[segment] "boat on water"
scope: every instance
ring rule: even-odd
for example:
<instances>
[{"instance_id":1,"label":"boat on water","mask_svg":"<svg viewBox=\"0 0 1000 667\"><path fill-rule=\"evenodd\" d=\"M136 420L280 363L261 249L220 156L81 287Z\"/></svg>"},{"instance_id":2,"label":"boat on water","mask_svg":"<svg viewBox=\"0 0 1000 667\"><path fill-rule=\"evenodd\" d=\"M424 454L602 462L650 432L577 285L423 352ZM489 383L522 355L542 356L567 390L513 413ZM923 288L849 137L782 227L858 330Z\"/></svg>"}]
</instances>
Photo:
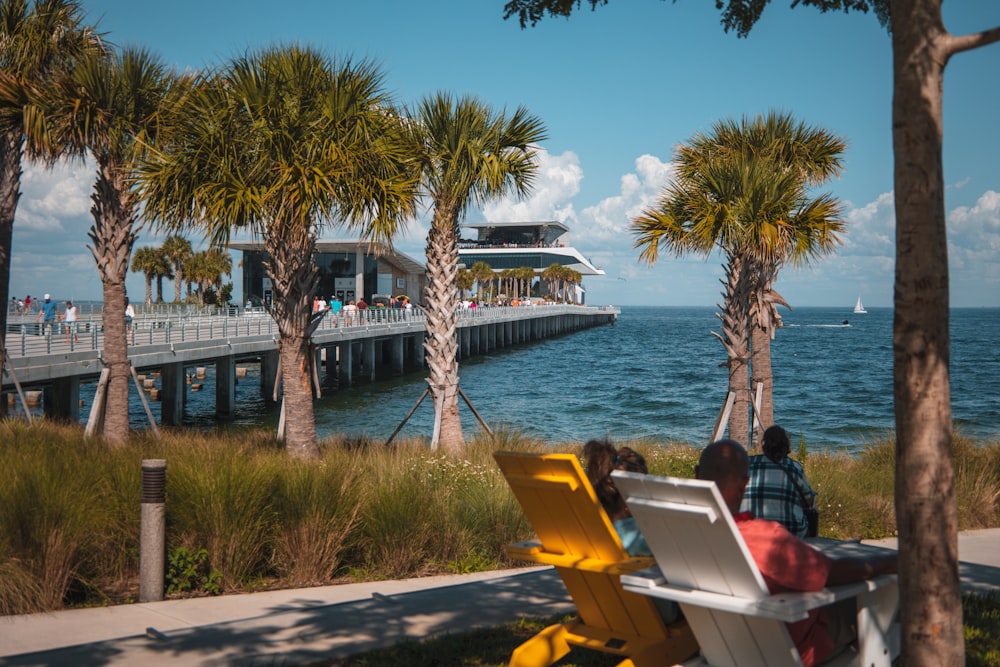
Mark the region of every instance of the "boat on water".
<instances>
[{"instance_id":1,"label":"boat on water","mask_svg":"<svg viewBox=\"0 0 1000 667\"><path fill-rule=\"evenodd\" d=\"M853 312L857 314L866 314L867 312L862 302L860 294L855 305Z\"/></svg>"}]
</instances>

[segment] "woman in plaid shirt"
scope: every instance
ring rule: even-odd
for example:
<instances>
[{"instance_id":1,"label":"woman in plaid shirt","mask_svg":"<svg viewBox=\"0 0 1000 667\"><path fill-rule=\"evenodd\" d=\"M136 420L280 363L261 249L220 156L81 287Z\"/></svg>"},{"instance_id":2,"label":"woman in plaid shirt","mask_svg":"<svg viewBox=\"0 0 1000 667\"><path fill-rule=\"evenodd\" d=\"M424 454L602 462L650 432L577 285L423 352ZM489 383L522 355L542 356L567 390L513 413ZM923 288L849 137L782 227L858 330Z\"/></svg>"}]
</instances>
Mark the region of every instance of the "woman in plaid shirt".
<instances>
[{"instance_id":1,"label":"woman in plaid shirt","mask_svg":"<svg viewBox=\"0 0 1000 667\"><path fill-rule=\"evenodd\" d=\"M793 534L801 538L807 537L808 524L803 507L814 505L816 495L806 479L802 464L788 457L790 446L788 435L782 427L774 425L765 430L762 447L764 454L750 456L750 479L740 509L751 512L756 518L772 520L782 524Z\"/></svg>"}]
</instances>

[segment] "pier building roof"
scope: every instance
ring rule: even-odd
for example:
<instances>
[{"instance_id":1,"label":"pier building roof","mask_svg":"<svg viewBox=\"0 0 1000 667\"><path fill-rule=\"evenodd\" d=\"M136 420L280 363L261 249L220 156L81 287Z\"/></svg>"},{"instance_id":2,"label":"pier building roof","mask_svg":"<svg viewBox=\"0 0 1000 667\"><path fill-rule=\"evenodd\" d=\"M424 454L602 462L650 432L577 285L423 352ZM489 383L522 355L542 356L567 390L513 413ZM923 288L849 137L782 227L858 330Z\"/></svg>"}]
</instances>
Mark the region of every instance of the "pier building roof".
<instances>
[{"instance_id":1,"label":"pier building roof","mask_svg":"<svg viewBox=\"0 0 1000 667\"><path fill-rule=\"evenodd\" d=\"M476 231L476 239L461 238L459 242L460 261L467 267L479 261L487 262L495 271L530 267L539 273L554 263L569 267L585 276L606 275L604 271L576 249L568 245L568 227L559 221L541 221L537 222L486 222L461 224L463 228Z\"/></svg>"}]
</instances>

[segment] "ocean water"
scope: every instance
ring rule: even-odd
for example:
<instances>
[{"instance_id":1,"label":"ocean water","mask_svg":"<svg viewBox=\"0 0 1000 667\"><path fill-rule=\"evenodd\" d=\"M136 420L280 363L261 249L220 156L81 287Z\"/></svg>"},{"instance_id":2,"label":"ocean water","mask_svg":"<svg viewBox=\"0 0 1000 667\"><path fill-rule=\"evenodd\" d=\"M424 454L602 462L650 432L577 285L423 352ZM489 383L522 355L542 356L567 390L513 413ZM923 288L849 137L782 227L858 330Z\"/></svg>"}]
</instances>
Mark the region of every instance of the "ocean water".
<instances>
[{"instance_id":1,"label":"ocean water","mask_svg":"<svg viewBox=\"0 0 1000 667\"><path fill-rule=\"evenodd\" d=\"M460 366L461 385L480 414L493 426L506 425L556 444L606 436L616 440L644 437L706 443L726 395L727 377L722 346L710 332L719 330L714 308L624 307L617 323L463 360ZM810 448L855 450L894 429L892 397L892 309L871 308L867 315L854 315L849 308L798 308L783 312L784 324L772 344L775 417L797 443L801 436ZM951 373L953 415L958 432L979 439L1000 440L1000 353L996 341L1000 325L1000 309L954 309L951 314L952 346ZM322 437L340 433L385 440L400 423L426 388L423 371L400 377L330 392L316 402L317 433ZM238 417L232 426L275 427L278 410L266 407L261 397L256 367L237 386ZM214 383L211 366L202 392L189 394L185 420L197 428L214 425ZM432 401L427 397L397 437L430 435L433 419ZM468 435L480 428L472 413L462 404L463 424ZM132 407L132 422L140 428L146 417L137 399ZM86 387L80 390L89 406Z\"/></svg>"}]
</instances>

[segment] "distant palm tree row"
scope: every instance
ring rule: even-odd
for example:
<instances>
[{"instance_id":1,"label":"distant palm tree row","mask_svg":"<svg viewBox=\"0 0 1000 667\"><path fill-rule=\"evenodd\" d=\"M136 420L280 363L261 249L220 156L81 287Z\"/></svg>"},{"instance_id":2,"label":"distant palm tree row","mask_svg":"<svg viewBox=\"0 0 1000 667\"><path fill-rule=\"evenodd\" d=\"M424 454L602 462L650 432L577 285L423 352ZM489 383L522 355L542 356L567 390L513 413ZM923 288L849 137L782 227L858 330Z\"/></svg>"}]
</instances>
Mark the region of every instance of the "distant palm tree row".
<instances>
[{"instance_id":1,"label":"distant palm tree row","mask_svg":"<svg viewBox=\"0 0 1000 667\"><path fill-rule=\"evenodd\" d=\"M457 286L463 295L476 287L476 300L494 303L502 295L510 300L531 296L536 275L535 270L530 267L523 267L496 271L486 261L478 261L468 268L460 268L456 276ZM580 272L554 262L540 273L541 280L547 283L546 294L558 301L572 301L570 289L581 283L583 276Z\"/></svg>"},{"instance_id":2,"label":"distant palm tree row","mask_svg":"<svg viewBox=\"0 0 1000 667\"><path fill-rule=\"evenodd\" d=\"M231 275L233 262L229 253L217 248L194 252L189 241L178 235L170 235L161 247L147 246L137 248L132 258L131 271L145 276L145 303L148 307L154 303L152 287L155 279L156 285L156 304L163 304L163 282L165 278L175 281L174 303L181 303L181 288L186 282L187 290L186 302L193 301L200 305L209 304L225 304L229 302L233 287L231 283L222 284L222 275Z\"/></svg>"}]
</instances>

